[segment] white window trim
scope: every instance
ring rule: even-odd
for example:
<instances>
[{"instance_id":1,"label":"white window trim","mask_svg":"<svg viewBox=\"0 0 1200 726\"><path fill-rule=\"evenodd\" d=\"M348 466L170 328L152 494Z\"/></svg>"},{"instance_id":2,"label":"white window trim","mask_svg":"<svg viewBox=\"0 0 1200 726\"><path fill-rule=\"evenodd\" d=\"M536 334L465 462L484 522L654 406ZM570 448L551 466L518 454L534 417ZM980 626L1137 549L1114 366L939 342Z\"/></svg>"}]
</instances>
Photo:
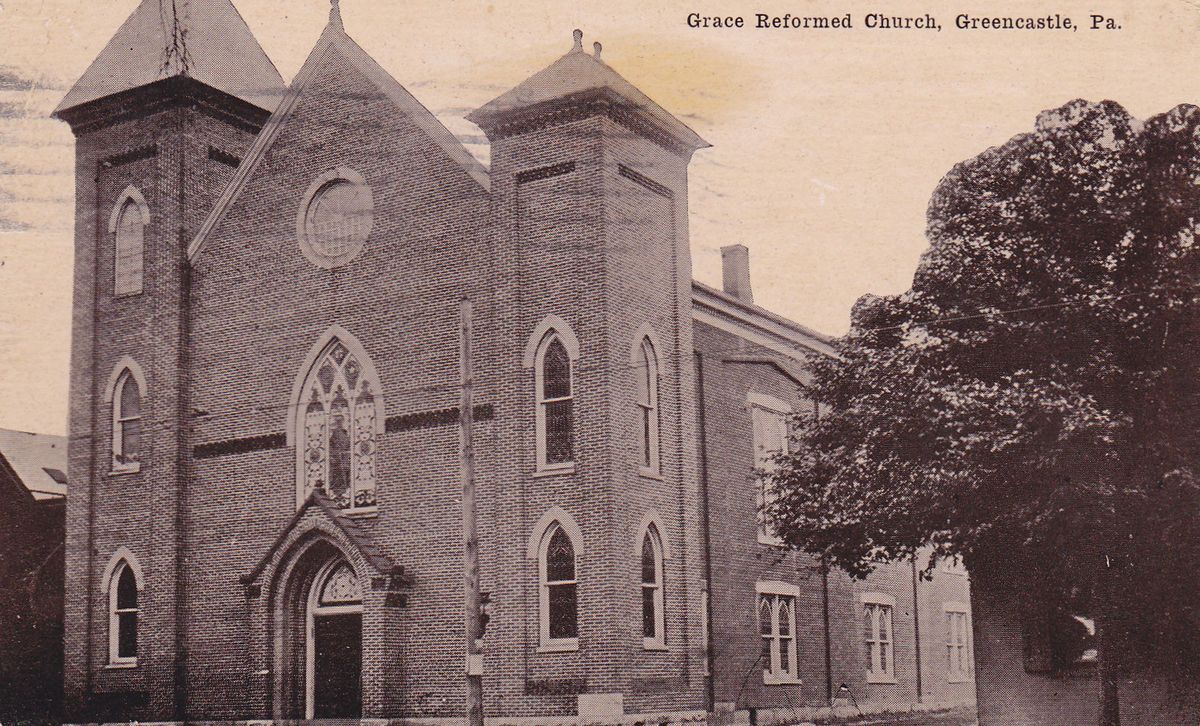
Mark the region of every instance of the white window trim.
<instances>
[{"instance_id":1,"label":"white window trim","mask_svg":"<svg viewBox=\"0 0 1200 726\"><path fill-rule=\"evenodd\" d=\"M349 263L360 255L370 237L373 225L374 203L373 193L365 178L357 171L348 167L340 166L325 172L313 180L303 196L297 212L296 223L296 234L299 245L304 256L313 264L324 269L332 269ZM367 193L368 211L372 216L372 220L368 223L367 233L361 241L355 243L352 249L335 256L328 256L316 249L308 233L308 216L310 207L318 193L328 185L340 180L355 185Z\"/></svg>"},{"instance_id":2,"label":"white window trim","mask_svg":"<svg viewBox=\"0 0 1200 726\"><path fill-rule=\"evenodd\" d=\"M798 653L797 649L798 637L796 630L796 607L799 602L800 590L798 586L780 581L756 581L756 596L754 601L756 624L760 615L760 599L762 595L791 597L791 606L789 610L790 641L787 655L789 668L787 676L781 674L775 665L782 665L783 654L779 652L778 644L780 637L778 633L778 600L772 601L772 627L771 662L766 664L763 670L763 684L768 685L802 685L798 672ZM761 641L761 623L759 623L757 632Z\"/></svg>"},{"instance_id":3,"label":"white window trim","mask_svg":"<svg viewBox=\"0 0 1200 726\"><path fill-rule=\"evenodd\" d=\"M325 585L325 581L333 570L344 564L354 570L361 588L363 581L350 559L334 558L322 566L312 581L307 600L305 611L305 719L314 719L315 697L316 656L315 649L316 641L315 634L316 618L321 615L350 614L362 615L363 609L361 599L358 603L341 605L320 605L320 592Z\"/></svg>"},{"instance_id":4,"label":"white window trim","mask_svg":"<svg viewBox=\"0 0 1200 726\"><path fill-rule=\"evenodd\" d=\"M385 408L382 381L370 355L360 341L342 326L336 324L329 326L309 350L301 364L294 379L288 407L285 433L288 445L294 447L295 463L296 508L302 507L307 498L304 455L304 437L300 432L304 425L304 417L306 385L314 368L322 359L332 341L336 339L355 357L362 369L362 375L374 383L375 387L372 392L375 406L374 433L376 448L380 447L385 429ZM345 514L356 517L369 517L377 515L377 505L356 508L352 507L341 511ZM376 495L378 496L379 475L376 471Z\"/></svg>"},{"instance_id":5,"label":"white window trim","mask_svg":"<svg viewBox=\"0 0 1200 726\"><path fill-rule=\"evenodd\" d=\"M135 630L140 629L143 609L143 599L142 595L144 582L141 569L137 559L126 547L120 547L110 559L103 576L103 582L108 598L108 661L105 667L110 669L125 668L134 668L138 666L138 659L137 655L123 657L119 655L119 612L134 612L138 616L135 625ZM116 606L117 590L120 575L126 567L133 573L138 594L138 608L131 610L119 611Z\"/></svg>"},{"instance_id":6,"label":"white window trim","mask_svg":"<svg viewBox=\"0 0 1200 726\"><path fill-rule=\"evenodd\" d=\"M641 536L643 541L649 536L654 552L656 582L653 586L653 599L656 637L642 637L643 650L664 651L669 649L666 643L665 592L665 584L664 580L665 568L664 546L662 543L663 535L656 525L649 524ZM639 578L639 586L643 597L647 585ZM639 547L638 561L641 565L641 552Z\"/></svg>"},{"instance_id":7,"label":"white window trim","mask_svg":"<svg viewBox=\"0 0 1200 726\"><path fill-rule=\"evenodd\" d=\"M759 460L758 443L754 436L754 409L758 408L766 411L784 416L785 420L785 433L787 429L787 419L792 413L792 407L780 399L772 396L752 391L747 394L747 404L751 419L751 428L753 453L755 460L755 468L759 467ZM783 546L783 540L770 530L763 518L762 509L766 502L765 498L764 483L762 477L756 477L755 482L756 491L755 496L756 534L757 541L761 544L772 546Z\"/></svg>"},{"instance_id":8,"label":"white window trim","mask_svg":"<svg viewBox=\"0 0 1200 726\"><path fill-rule=\"evenodd\" d=\"M123 356L112 369L106 388L105 399L110 403L111 443L110 474L115 475L132 474L140 471L140 462L118 462L118 456L121 452L117 449L124 443L121 434L121 424L126 421L144 418L144 413L134 418L123 419L120 415L120 396L124 386L131 380L137 385L141 407L145 409L148 388L144 374L139 364L129 356ZM140 455L146 451L146 437L143 435Z\"/></svg>"},{"instance_id":9,"label":"white window trim","mask_svg":"<svg viewBox=\"0 0 1200 726\"><path fill-rule=\"evenodd\" d=\"M965 603L953 601L943 603L943 611L944 615L955 614L960 614L964 616L965 633L963 645L967 667L965 672L952 670L948 666L947 679L949 683L968 683L974 681L973 643L972 638L973 634L970 607ZM958 646L949 639L954 633L948 631L946 644L947 648Z\"/></svg>"},{"instance_id":10,"label":"white window trim","mask_svg":"<svg viewBox=\"0 0 1200 726\"><path fill-rule=\"evenodd\" d=\"M113 265L113 291L114 297L123 297L139 295L144 291L145 239L145 230L151 220L150 211L144 197L136 187L129 185L121 193L111 211L109 223L109 232L112 236L114 256ZM116 236L121 214L128 203L133 203L139 210L142 223L143 233L142 248L140 252L142 259L142 277L136 289L124 290L118 290L117 284L120 274L120 259Z\"/></svg>"},{"instance_id":11,"label":"white window trim","mask_svg":"<svg viewBox=\"0 0 1200 726\"><path fill-rule=\"evenodd\" d=\"M969 574L965 567L958 556L943 558L939 563L939 569L943 572L947 574L965 577Z\"/></svg>"},{"instance_id":12,"label":"white window trim","mask_svg":"<svg viewBox=\"0 0 1200 726\"><path fill-rule=\"evenodd\" d=\"M580 615L581 594L579 582L579 569L584 543L582 533L574 519L564 510L556 506L546 511L535 525L527 546L527 558L536 559L538 578L539 604L538 612L539 628L539 653L573 652L579 649L579 633L582 623ZM547 582L547 568L546 555L549 541L555 527L560 528L565 532L572 545L575 561L576 613L576 636L569 638L549 638L549 586Z\"/></svg>"},{"instance_id":13,"label":"white window trim","mask_svg":"<svg viewBox=\"0 0 1200 726\"><path fill-rule=\"evenodd\" d=\"M887 664L887 673L882 673L874 669L873 655L872 662L868 662L866 671L868 684L893 685L898 683L895 673L895 655L896 643L895 632L896 598L889 594L874 592L869 592L860 594L857 618L857 623L861 626L864 608L869 604L885 606L891 608L891 617L889 621Z\"/></svg>"},{"instance_id":14,"label":"white window trim","mask_svg":"<svg viewBox=\"0 0 1200 726\"><path fill-rule=\"evenodd\" d=\"M547 316L534 331L536 338L530 337L523 360L527 367L533 367L534 405L534 444L536 452L534 475L547 476L558 474L570 474L575 472L575 459L578 455L577 441L578 427L578 408L575 404L576 369L580 355L580 341L562 319L557 316ZM571 401L571 461L546 462L546 405L560 401ZM570 374L571 391L569 396L558 398L544 398L545 371L544 366L546 351L552 341L557 341L562 344L571 367Z\"/></svg>"},{"instance_id":15,"label":"white window trim","mask_svg":"<svg viewBox=\"0 0 1200 726\"><path fill-rule=\"evenodd\" d=\"M641 369L648 361L643 354L644 346L649 347L649 364L651 371L647 401L635 400L635 409L640 417L637 423L639 457L645 457L646 452L641 449L649 439L649 457L650 465L646 465L644 458L639 458L638 467L639 474L648 478L661 479L662 458L661 453L661 391L660 386L661 376L660 345L652 327L645 322L638 330L634 337L630 353L630 363L635 375L641 375ZM645 437L642 427L645 420L649 421L649 435Z\"/></svg>"}]
</instances>

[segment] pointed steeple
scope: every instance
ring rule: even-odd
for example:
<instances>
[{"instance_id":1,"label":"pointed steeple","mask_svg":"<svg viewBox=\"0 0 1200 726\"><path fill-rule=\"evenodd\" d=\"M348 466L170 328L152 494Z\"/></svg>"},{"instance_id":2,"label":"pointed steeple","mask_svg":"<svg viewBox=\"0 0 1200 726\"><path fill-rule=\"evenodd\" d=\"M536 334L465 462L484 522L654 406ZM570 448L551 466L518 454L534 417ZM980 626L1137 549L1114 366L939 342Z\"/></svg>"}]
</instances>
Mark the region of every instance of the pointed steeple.
<instances>
[{"instance_id":1,"label":"pointed steeple","mask_svg":"<svg viewBox=\"0 0 1200 726\"><path fill-rule=\"evenodd\" d=\"M334 28L345 31L344 29L340 12L339 0L331 0L331 6L329 20L329 25Z\"/></svg>"},{"instance_id":2,"label":"pointed steeple","mask_svg":"<svg viewBox=\"0 0 1200 726\"><path fill-rule=\"evenodd\" d=\"M55 115L95 100L174 76L185 76L272 112L286 89L284 81L230 0L177 0L173 2L143 0L133 12L56 108Z\"/></svg>"},{"instance_id":3,"label":"pointed steeple","mask_svg":"<svg viewBox=\"0 0 1200 726\"><path fill-rule=\"evenodd\" d=\"M614 103L638 114L686 148L693 150L710 146L702 138L615 71L600 58L600 43L594 43L594 54L583 52L583 32L577 28L573 33L573 47L554 63L468 115L467 119L487 130L540 116L545 112L556 112L568 104L595 101Z\"/></svg>"}]
</instances>

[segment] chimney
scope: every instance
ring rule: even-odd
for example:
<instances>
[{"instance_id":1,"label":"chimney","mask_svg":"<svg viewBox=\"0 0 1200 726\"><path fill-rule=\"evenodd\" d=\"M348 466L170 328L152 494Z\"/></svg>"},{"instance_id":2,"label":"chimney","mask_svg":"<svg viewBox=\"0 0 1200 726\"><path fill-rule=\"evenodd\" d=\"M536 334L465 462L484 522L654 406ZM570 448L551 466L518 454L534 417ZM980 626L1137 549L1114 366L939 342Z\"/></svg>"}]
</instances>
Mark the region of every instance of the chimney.
<instances>
[{"instance_id":1,"label":"chimney","mask_svg":"<svg viewBox=\"0 0 1200 726\"><path fill-rule=\"evenodd\" d=\"M740 244L726 246L721 248L723 277L723 288L725 292L746 303L753 303L753 295L751 289L749 269L749 252L747 246Z\"/></svg>"}]
</instances>

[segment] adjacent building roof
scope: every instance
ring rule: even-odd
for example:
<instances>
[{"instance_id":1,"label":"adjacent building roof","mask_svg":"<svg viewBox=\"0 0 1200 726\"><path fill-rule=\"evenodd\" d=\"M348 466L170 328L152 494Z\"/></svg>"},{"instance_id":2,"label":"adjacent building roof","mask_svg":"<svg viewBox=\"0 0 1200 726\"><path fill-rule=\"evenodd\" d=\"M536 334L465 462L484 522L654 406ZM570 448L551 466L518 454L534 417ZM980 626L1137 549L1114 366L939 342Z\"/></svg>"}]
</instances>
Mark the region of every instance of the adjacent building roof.
<instances>
[{"instance_id":1,"label":"adjacent building roof","mask_svg":"<svg viewBox=\"0 0 1200 726\"><path fill-rule=\"evenodd\" d=\"M643 112L687 146L697 149L709 146L706 141L602 61L598 43L594 55L585 53L582 48L583 32L576 29L574 46L569 52L546 68L534 74L509 91L494 99L467 116L468 120L485 127L492 118L504 117L545 105L551 105L557 101L598 91L605 91Z\"/></svg>"},{"instance_id":2,"label":"adjacent building roof","mask_svg":"<svg viewBox=\"0 0 1200 726\"><path fill-rule=\"evenodd\" d=\"M272 112L286 89L284 81L230 0L189 0L185 2L161 2L157 0L143 0L56 108L55 114L104 97L174 76L186 76Z\"/></svg>"},{"instance_id":3,"label":"adjacent building roof","mask_svg":"<svg viewBox=\"0 0 1200 726\"><path fill-rule=\"evenodd\" d=\"M725 292L693 280L692 285L693 315L695 320L723 329L793 358L803 359L806 352L837 356L832 338L752 303L747 303Z\"/></svg>"},{"instance_id":4,"label":"adjacent building roof","mask_svg":"<svg viewBox=\"0 0 1200 726\"><path fill-rule=\"evenodd\" d=\"M30 433L4 429L0 429L0 467L6 462L18 481L36 500L60 498L65 497L67 492L67 439L63 436Z\"/></svg>"}]
</instances>

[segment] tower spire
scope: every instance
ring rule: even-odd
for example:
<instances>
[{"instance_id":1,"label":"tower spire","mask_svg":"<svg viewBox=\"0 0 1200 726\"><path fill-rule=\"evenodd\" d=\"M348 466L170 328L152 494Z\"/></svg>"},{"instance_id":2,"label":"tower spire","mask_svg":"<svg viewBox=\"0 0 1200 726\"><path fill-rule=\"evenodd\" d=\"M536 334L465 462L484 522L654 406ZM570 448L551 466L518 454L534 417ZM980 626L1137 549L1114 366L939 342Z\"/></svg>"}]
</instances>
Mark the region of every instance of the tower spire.
<instances>
[{"instance_id":1,"label":"tower spire","mask_svg":"<svg viewBox=\"0 0 1200 726\"><path fill-rule=\"evenodd\" d=\"M331 6L329 18L329 24L334 27L340 30L344 29L340 12L339 0L331 0Z\"/></svg>"}]
</instances>

